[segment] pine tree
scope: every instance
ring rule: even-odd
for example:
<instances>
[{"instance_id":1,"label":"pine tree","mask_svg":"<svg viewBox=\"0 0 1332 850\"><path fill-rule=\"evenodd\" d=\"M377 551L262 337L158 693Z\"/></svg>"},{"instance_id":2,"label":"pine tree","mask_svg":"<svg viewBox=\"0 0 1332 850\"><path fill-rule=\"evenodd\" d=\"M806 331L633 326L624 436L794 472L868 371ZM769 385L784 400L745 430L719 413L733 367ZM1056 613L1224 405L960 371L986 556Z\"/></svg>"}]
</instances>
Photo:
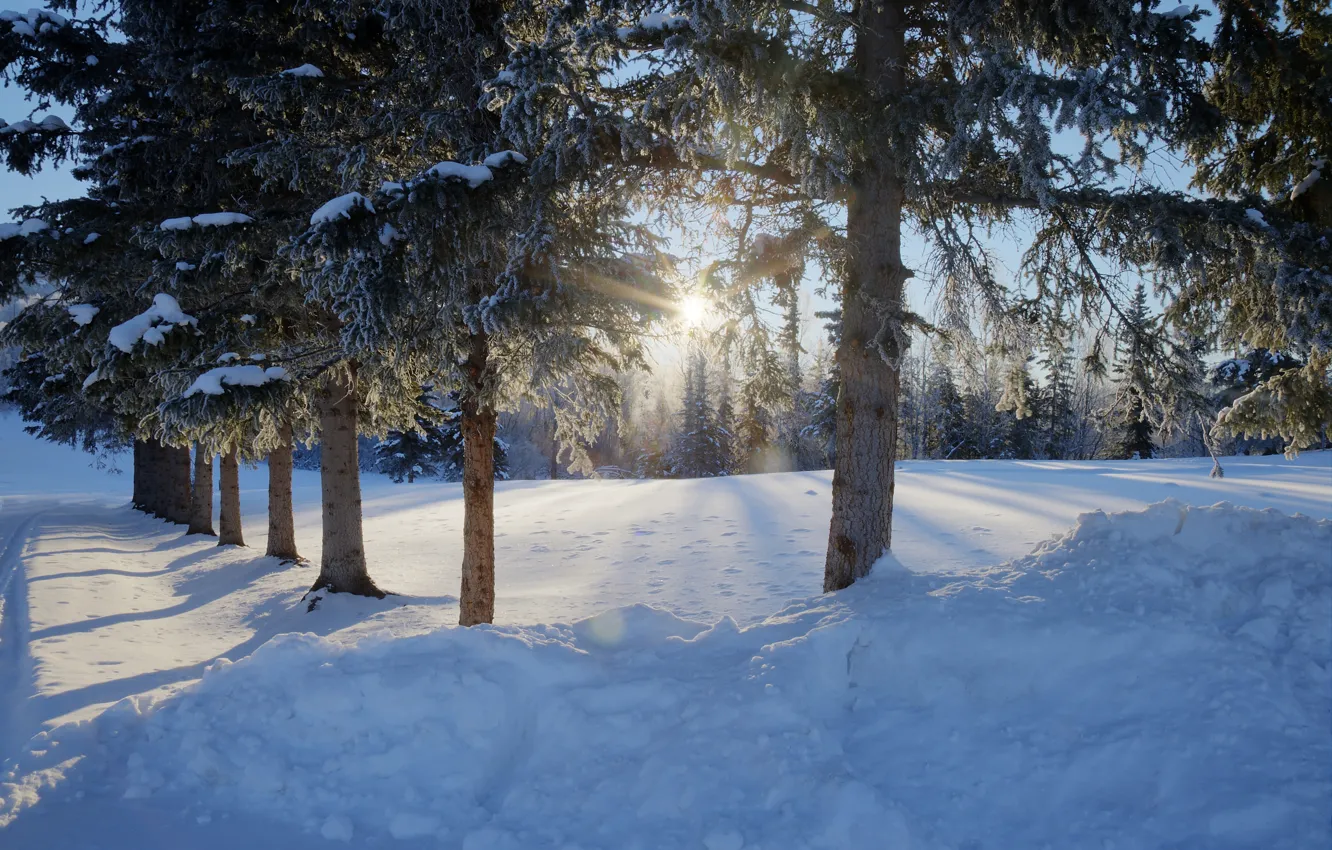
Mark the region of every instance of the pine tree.
<instances>
[{"instance_id":1,"label":"pine tree","mask_svg":"<svg viewBox=\"0 0 1332 850\"><path fill-rule=\"evenodd\" d=\"M1047 343L1042 363L1047 375L1047 382L1043 398L1043 407L1045 414L1043 442L1043 452L1046 457L1060 460L1073 458L1073 445L1076 428L1074 405L1074 364L1069 347L1065 340L1055 334Z\"/></svg>"},{"instance_id":2,"label":"pine tree","mask_svg":"<svg viewBox=\"0 0 1332 850\"><path fill-rule=\"evenodd\" d=\"M669 464L673 477L691 478L723 476L730 472L730 460L725 453L726 438L711 398L706 358L701 347L695 346L689 353L686 364L682 403L679 415L680 427L670 451Z\"/></svg>"},{"instance_id":3,"label":"pine tree","mask_svg":"<svg viewBox=\"0 0 1332 850\"><path fill-rule=\"evenodd\" d=\"M1279 436L1289 451L1320 442L1332 422L1332 278L1326 259L1332 232L1332 117L1327 105L1332 95L1332 12L1327 3L1296 0L1255 4L1238 0L1218 0L1208 80L1201 101L1210 112L1186 147L1195 170L1195 186L1221 198L1234 199L1240 206L1263 208L1251 219L1248 237L1228 246L1233 262L1190 280L1181 289L1178 309L1170 314L1192 334L1206 338L1216 331L1220 349L1243 351L1259 349L1289 353L1296 359L1285 368L1273 371L1246 396L1244 403L1227 409L1217 429L1234 435Z\"/></svg>"},{"instance_id":4,"label":"pine tree","mask_svg":"<svg viewBox=\"0 0 1332 850\"><path fill-rule=\"evenodd\" d=\"M1143 168L1148 150L1160 140L1177 141L1192 131L1208 47L1191 29L1202 13L1157 13L1129 0L1091 4L1070 0L1039 5L1003 0L964 4L937 2L814 6L761 0L716 7L694 5L682 16L666 3L628 0L598 4L597 15L627 21L619 46L635 85L625 85L626 109L654 118L672 142L650 154L663 167L690 168L709 199L744 218L762 204L808 239L788 251L825 257L837 276L842 309L836 463L825 589L841 589L865 574L890 544L900 365L912 330L925 324L905 308L904 287L914 272L903 265L902 228L913 225L930 242L931 270L953 312L980 303L1000 322L1054 313L1054 305L1077 304L1086 316L1111 313L1121 299L1101 264L1166 266L1165 275L1200 278L1209 262L1229 262L1221 241L1252 232L1241 205L1194 200L1154 186ZM1035 236L1021 269L1039 296L1031 303L1007 290L974 233L1021 217L1035 221ZM1079 131L1085 147L1073 158L1054 150L1056 130ZM732 186L762 184L737 202ZM961 315L948 317L956 328L968 324Z\"/></svg>"},{"instance_id":5,"label":"pine tree","mask_svg":"<svg viewBox=\"0 0 1332 850\"><path fill-rule=\"evenodd\" d=\"M412 482L419 478L439 478L454 481L462 479L464 464L464 451L460 412L456 392L440 398L428 388L419 398L415 429L404 431L391 431L377 448L378 469L397 482ZM508 464L503 441L496 436L493 447L495 476L499 480L508 479Z\"/></svg>"},{"instance_id":6,"label":"pine tree","mask_svg":"<svg viewBox=\"0 0 1332 850\"><path fill-rule=\"evenodd\" d=\"M1152 458L1156 449L1154 440L1155 426L1152 421L1153 376L1147 354L1150 338L1156 328L1147 308L1145 286L1139 282L1134 297L1122 319L1117 347L1118 355L1114 369L1117 396L1111 411L1111 433L1108 450L1113 458Z\"/></svg>"}]
</instances>

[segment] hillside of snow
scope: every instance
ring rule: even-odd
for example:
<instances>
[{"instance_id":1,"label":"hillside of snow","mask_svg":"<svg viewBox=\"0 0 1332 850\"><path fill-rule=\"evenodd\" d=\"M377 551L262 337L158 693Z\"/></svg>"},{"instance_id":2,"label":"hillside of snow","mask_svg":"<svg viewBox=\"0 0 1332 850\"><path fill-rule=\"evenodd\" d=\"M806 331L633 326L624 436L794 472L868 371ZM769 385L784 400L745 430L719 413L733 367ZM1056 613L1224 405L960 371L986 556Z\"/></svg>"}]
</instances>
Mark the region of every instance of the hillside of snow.
<instances>
[{"instance_id":1,"label":"hillside of snow","mask_svg":"<svg viewBox=\"0 0 1332 850\"><path fill-rule=\"evenodd\" d=\"M1332 457L1315 451L1298 458L1227 458L1225 479L1208 479L1209 461L905 463L898 480L894 554L871 579L837 595L818 596L830 485L828 473L797 473L702 481L506 482L497 492L497 627L454 628L462 514L459 485L365 479L366 540L373 576L397 595L384 602L329 597L307 614L311 566L284 567L263 557L265 469L242 472L248 548L220 547L128 510L128 475L88 468L87 457L33 440L0 416L0 847L300 847L685 848L1320 847L1332 838ZM306 557L318 560L318 477L296 472L297 538Z\"/></svg>"}]
</instances>

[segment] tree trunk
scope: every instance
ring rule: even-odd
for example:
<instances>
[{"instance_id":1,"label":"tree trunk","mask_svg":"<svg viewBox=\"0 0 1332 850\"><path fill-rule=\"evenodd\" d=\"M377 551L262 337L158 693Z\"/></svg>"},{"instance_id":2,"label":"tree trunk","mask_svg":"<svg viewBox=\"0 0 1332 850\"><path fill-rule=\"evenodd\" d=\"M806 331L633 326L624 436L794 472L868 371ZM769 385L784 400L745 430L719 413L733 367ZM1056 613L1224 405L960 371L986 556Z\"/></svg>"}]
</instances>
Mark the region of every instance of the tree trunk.
<instances>
[{"instance_id":1,"label":"tree trunk","mask_svg":"<svg viewBox=\"0 0 1332 850\"><path fill-rule=\"evenodd\" d=\"M132 507L137 510L146 511L146 467L148 463L148 451L147 444L144 440L134 439L132 447Z\"/></svg>"},{"instance_id":2,"label":"tree trunk","mask_svg":"<svg viewBox=\"0 0 1332 850\"><path fill-rule=\"evenodd\" d=\"M268 458L269 481L268 494L268 535L266 555L289 561L300 561L295 539L292 494L292 429L289 423L279 427L279 445L270 452Z\"/></svg>"},{"instance_id":3,"label":"tree trunk","mask_svg":"<svg viewBox=\"0 0 1332 850\"><path fill-rule=\"evenodd\" d=\"M472 335L471 349L465 368L466 377L460 400L463 447L464 542L460 604L460 624L464 626L493 622L495 593L494 522L494 444L497 416L493 407L482 402L488 376L488 338L483 334Z\"/></svg>"},{"instance_id":4,"label":"tree trunk","mask_svg":"<svg viewBox=\"0 0 1332 850\"><path fill-rule=\"evenodd\" d=\"M320 394L322 529L322 547L320 573L311 589L350 593L381 598L385 595L374 583L368 574L363 539L358 450L358 403L354 365L349 367L350 373L330 375Z\"/></svg>"},{"instance_id":5,"label":"tree trunk","mask_svg":"<svg viewBox=\"0 0 1332 850\"><path fill-rule=\"evenodd\" d=\"M213 504L213 454L200 443L195 448L193 491L190 524L186 534L201 534L216 536L213 526L212 516Z\"/></svg>"},{"instance_id":6,"label":"tree trunk","mask_svg":"<svg viewBox=\"0 0 1332 850\"><path fill-rule=\"evenodd\" d=\"M899 366L907 344L901 318L904 284L910 275L901 261L901 229L904 192L888 133L869 127L870 150L860 171L854 177L847 215L847 231L850 253L842 303L842 337L836 356L842 384L836 407L836 444L833 485L833 508L823 590L843 589L867 574L890 545L897 433ZM880 104L905 88L904 23L900 1L861 5L855 57L856 71Z\"/></svg>"},{"instance_id":7,"label":"tree trunk","mask_svg":"<svg viewBox=\"0 0 1332 850\"><path fill-rule=\"evenodd\" d=\"M221 502L218 545L231 545L244 546L242 529L239 486L239 468L236 450L232 448L221 456L220 471L220 480Z\"/></svg>"},{"instance_id":8,"label":"tree trunk","mask_svg":"<svg viewBox=\"0 0 1332 850\"><path fill-rule=\"evenodd\" d=\"M165 518L165 507L166 481L164 457L165 449L156 438L151 438L145 442L144 489L144 511L157 518Z\"/></svg>"},{"instance_id":9,"label":"tree trunk","mask_svg":"<svg viewBox=\"0 0 1332 850\"><path fill-rule=\"evenodd\" d=\"M165 455L166 497L167 503L165 509L166 517L171 523L189 525L192 518L192 492L191 455L189 447L166 447L164 451Z\"/></svg>"}]
</instances>

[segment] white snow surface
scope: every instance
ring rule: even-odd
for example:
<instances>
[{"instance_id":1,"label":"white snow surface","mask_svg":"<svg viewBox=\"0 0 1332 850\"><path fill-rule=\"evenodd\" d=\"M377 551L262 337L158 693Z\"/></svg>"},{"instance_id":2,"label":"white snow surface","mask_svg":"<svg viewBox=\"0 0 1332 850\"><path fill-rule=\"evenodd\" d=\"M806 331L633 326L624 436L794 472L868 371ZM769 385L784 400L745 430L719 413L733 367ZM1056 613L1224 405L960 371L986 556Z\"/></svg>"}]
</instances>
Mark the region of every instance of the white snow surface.
<instances>
[{"instance_id":1,"label":"white snow surface","mask_svg":"<svg viewBox=\"0 0 1332 850\"><path fill-rule=\"evenodd\" d=\"M154 296L153 305L142 313L112 328L108 336L108 342L126 354L132 352L135 345L141 340L153 345L161 344L164 339L164 334L177 326L186 325L197 325L197 319L184 313L174 297L165 293L159 293Z\"/></svg>"},{"instance_id":2,"label":"white snow surface","mask_svg":"<svg viewBox=\"0 0 1332 850\"><path fill-rule=\"evenodd\" d=\"M263 559L265 471L241 471L248 548L222 547L126 509L129 481L89 468L78 454L23 436L16 420L0 413L0 586L10 587L0 624L0 836L5 850L53 847L325 847L329 841L410 848L637 848L1325 847L1332 836L1332 733L1329 729L1332 608L1332 455L1225 459L1226 478L1208 479L1209 460L1097 462L906 462L899 472L895 550L870 579L836 595L810 596L818 590L828 514L829 473L794 473L699 481L504 482L497 486L498 627L454 628L461 511L458 484L397 485L365 476L366 545L374 576L399 595L382 602L329 596L310 614L301 598L315 571ZM295 472L297 535L305 556L319 560L318 474Z\"/></svg>"},{"instance_id":3,"label":"white snow surface","mask_svg":"<svg viewBox=\"0 0 1332 850\"><path fill-rule=\"evenodd\" d=\"M182 397L188 398L200 393L216 396L224 394L226 386L262 386L268 383L287 379L287 371L281 367L270 367L266 369L256 365L242 365L216 367L208 370L198 376L184 392Z\"/></svg>"},{"instance_id":4,"label":"white snow surface","mask_svg":"<svg viewBox=\"0 0 1332 850\"><path fill-rule=\"evenodd\" d=\"M350 218L352 210L358 207L364 208L369 214L374 214L375 210L370 201L358 192L351 192L332 199L324 204L311 215L310 222L312 226L322 223L331 222L341 218Z\"/></svg>"}]
</instances>

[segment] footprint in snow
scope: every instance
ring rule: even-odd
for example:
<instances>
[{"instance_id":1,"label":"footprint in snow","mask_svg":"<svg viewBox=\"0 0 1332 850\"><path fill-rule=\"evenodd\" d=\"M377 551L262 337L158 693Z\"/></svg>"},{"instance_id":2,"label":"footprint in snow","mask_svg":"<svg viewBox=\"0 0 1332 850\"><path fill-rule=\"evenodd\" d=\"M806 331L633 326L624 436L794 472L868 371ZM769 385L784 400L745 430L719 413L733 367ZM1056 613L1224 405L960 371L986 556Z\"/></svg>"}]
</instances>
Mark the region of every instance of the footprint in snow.
<instances>
[{"instance_id":1,"label":"footprint in snow","mask_svg":"<svg viewBox=\"0 0 1332 850\"><path fill-rule=\"evenodd\" d=\"M988 534L991 533L991 529L987 527L977 525L970 528L971 531L984 534Z\"/></svg>"},{"instance_id":2,"label":"footprint in snow","mask_svg":"<svg viewBox=\"0 0 1332 850\"><path fill-rule=\"evenodd\" d=\"M729 532L725 532L720 535L722 537L729 537L734 536L738 533L730 530Z\"/></svg>"},{"instance_id":3,"label":"footprint in snow","mask_svg":"<svg viewBox=\"0 0 1332 850\"><path fill-rule=\"evenodd\" d=\"M795 528L790 531L793 533L809 533L810 529L801 527L803 528Z\"/></svg>"},{"instance_id":4,"label":"footprint in snow","mask_svg":"<svg viewBox=\"0 0 1332 850\"><path fill-rule=\"evenodd\" d=\"M812 489L810 490L805 491L805 495L815 496L819 495L817 491Z\"/></svg>"},{"instance_id":5,"label":"footprint in snow","mask_svg":"<svg viewBox=\"0 0 1332 850\"><path fill-rule=\"evenodd\" d=\"M663 566L667 565L671 565L675 563L675 559L664 559L657 562L659 565Z\"/></svg>"}]
</instances>

